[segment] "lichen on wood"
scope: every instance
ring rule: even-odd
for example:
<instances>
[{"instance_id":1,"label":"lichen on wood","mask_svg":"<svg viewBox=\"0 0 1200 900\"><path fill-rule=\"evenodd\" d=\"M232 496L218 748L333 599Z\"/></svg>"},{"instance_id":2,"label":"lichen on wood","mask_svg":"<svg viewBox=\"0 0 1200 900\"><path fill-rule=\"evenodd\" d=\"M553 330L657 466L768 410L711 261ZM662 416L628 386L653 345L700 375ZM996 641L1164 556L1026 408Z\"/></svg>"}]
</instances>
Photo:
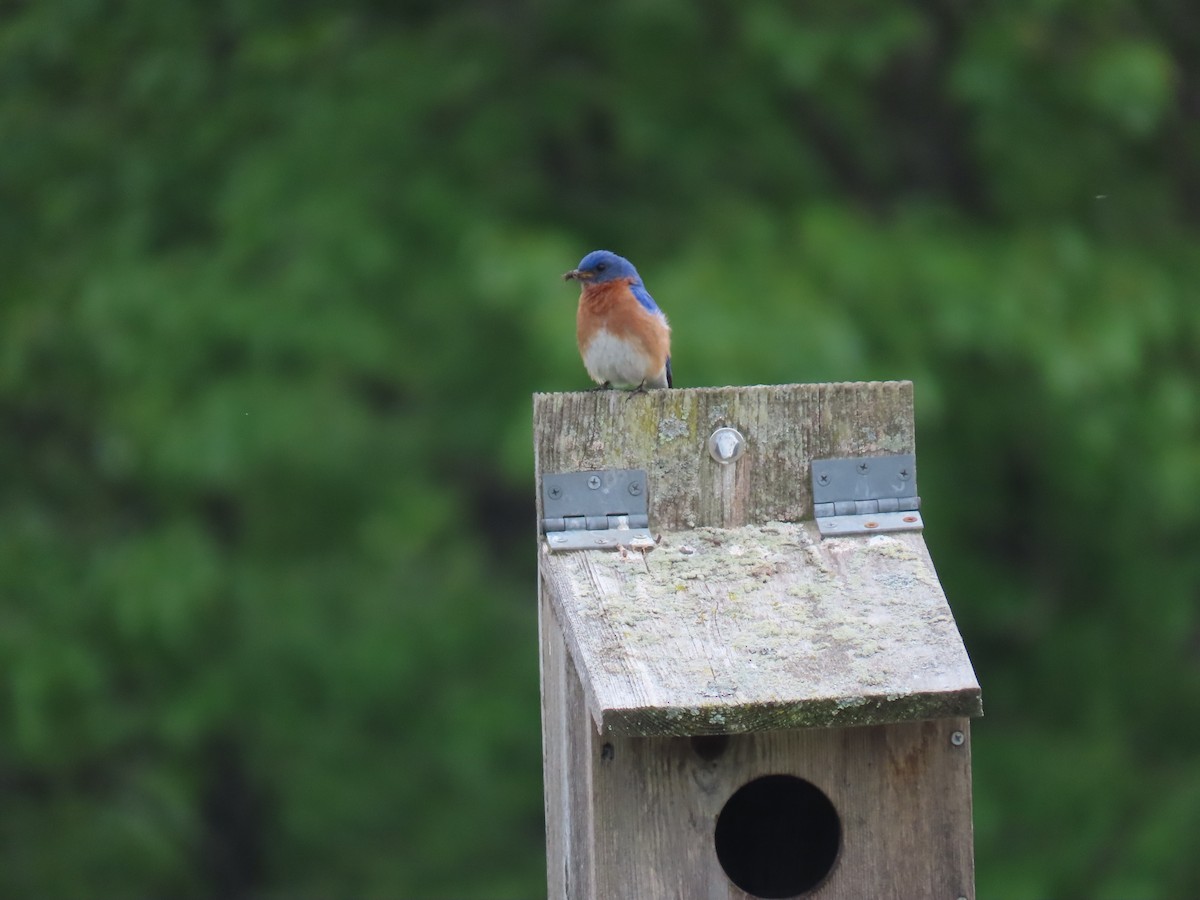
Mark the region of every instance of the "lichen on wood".
<instances>
[{"instance_id":1,"label":"lichen on wood","mask_svg":"<svg viewBox=\"0 0 1200 900\"><path fill-rule=\"evenodd\" d=\"M731 529L705 527L664 534L658 548L647 555L592 551L542 555L542 578L585 683L585 693L599 728L625 734L703 734L823 725L871 724L980 713L979 687L919 533L821 539L813 524L776 522Z\"/></svg>"}]
</instances>

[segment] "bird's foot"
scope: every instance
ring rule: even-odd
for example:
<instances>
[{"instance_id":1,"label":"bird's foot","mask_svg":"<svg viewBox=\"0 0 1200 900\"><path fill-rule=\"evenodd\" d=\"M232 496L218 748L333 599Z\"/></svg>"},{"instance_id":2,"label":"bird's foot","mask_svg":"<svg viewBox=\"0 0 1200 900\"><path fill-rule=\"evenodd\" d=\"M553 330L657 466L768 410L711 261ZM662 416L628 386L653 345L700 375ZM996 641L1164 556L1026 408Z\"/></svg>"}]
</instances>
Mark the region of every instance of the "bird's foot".
<instances>
[{"instance_id":1,"label":"bird's foot","mask_svg":"<svg viewBox=\"0 0 1200 900\"><path fill-rule=\"evenodd\" d=\"M601 384L598 384L590 388L588 392L593 392L612 389L611 382L606 381Z\"/></svg>"},{"instance_id":2,"label":"bird's foot","mask_svg":"<svg viewBox=\"0 0 1200 900\"><path fill-rule=\"evenodd\" d=\"M636 395L649 393L645 383L645 379L643 379L641 383L635 388L628 392L627 399L628 399Z\"/></svg>"}]
</instances>

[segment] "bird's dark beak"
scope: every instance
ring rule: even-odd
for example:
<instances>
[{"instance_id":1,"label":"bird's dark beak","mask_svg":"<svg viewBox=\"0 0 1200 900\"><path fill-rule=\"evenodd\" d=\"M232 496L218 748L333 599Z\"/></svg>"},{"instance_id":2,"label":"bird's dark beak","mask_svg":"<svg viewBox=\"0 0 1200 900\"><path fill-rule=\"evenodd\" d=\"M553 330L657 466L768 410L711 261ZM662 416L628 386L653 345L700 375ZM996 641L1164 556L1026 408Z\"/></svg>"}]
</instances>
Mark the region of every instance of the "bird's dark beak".
<instances>
[{"instance_id":1,"label":"bird's dark beak","mask_svg":"<svg viewBox=\"0 0 1200 900\"><path fill-rule=\"evenodd\" d=\"M570 280L587 281L594 277L592 273L576 269L564 273L563 278L565 280Z\"/></svg>"}]
</instances>

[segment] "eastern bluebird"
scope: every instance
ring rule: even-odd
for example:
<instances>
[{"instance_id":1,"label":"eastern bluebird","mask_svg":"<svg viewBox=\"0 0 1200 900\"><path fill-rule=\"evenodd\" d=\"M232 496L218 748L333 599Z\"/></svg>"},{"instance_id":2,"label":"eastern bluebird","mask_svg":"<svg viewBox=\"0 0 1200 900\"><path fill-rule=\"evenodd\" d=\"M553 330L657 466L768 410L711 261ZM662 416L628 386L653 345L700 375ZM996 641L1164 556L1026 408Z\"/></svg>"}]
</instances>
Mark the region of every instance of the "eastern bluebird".
<instances>
[{"instance_id":1,"label":"eastern bluebird","mask_svg":"<svg viewBox=\"0 0 1200 900\"><path fill-rule=\"evenodd\" d=\"M639 391L649 388L667 388L673 385L670 355L670 330L666 317L646 290L636 269L629 261L609 251L599 250L586 254L577 268L564 274L564 279L581 281L581 291L577 314L577 341L586 370L599 387L629 386Z\"/></svg>"}]
</instances>

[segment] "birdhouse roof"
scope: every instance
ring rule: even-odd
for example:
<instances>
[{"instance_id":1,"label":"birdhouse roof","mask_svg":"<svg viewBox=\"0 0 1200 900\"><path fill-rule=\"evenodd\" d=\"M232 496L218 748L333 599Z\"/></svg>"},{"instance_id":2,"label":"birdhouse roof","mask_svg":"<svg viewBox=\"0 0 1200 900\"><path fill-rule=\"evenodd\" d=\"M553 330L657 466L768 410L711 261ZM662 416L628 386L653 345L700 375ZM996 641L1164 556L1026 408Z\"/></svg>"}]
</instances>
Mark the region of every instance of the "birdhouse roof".
<instances>
[{"instance_id":1,"label":"birdhouse roof","mask_svg":"<svg viewBox=\"0 0 1200 900\"><path fill-rule=\"evenodd\" d=\"M864 725L981 714L980 688L922 538L918 532L822 538L814 524L778 522L727 529L706 527L665 533L653 551L543 553L540 568L598 729L636 735L730 733L803 727Z\"/></svg>"}]
</instances>

